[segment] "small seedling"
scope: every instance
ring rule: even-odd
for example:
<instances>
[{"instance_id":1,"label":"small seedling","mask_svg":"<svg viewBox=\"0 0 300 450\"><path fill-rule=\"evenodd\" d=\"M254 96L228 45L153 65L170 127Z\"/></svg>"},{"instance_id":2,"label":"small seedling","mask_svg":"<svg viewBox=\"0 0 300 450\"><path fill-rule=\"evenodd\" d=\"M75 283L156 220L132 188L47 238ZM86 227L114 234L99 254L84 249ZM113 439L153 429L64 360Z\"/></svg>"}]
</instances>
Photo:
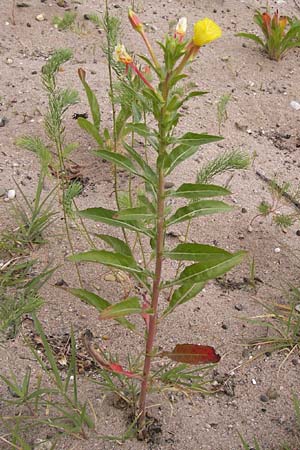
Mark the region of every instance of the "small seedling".
<instances>
[{"instance_id":1,"label":"small seedling","mask_svg":"<svg viewBox=\"0 0 300 450\"><path fill-rule=\"evenodd\" d=\"M227 107L227 106L231 98L231 95L229 94L224 94L220 99L217 105L217 116L219 128L219 135L221 132L222 123L223 125L228 118Z\"/></svg>"},{"instance_id":2,"label":"small seedling","mask_svg":"<svg viewBox=\"0 0 300 450\"><path fill-rule=\"evenodd\" d=\"M294 19L284 16L279 16L278 10L276 10L272 17L269 12L270 11L262 13L257 10L254 16L254 21L260 28L265 38L261 38L255 34L251 33L238 33L237 36L243 37L254 41L260 45L269 55L270 59L278 61L291 49L300 46L300 22L298 19Z\"/></svg>"},{"instance_id":3,"label":"small seedling","mask_svg":"<svg viewBox=\"0 0 300 450\"><path fill-rule=\"evenodd\" d=\"M66 11L62 17L55 16L53 19L53 24L58 30L63 31L64 31L73 27L76 19L77 14L74 12L70 11Z\"/></svg>"}]
</instances>

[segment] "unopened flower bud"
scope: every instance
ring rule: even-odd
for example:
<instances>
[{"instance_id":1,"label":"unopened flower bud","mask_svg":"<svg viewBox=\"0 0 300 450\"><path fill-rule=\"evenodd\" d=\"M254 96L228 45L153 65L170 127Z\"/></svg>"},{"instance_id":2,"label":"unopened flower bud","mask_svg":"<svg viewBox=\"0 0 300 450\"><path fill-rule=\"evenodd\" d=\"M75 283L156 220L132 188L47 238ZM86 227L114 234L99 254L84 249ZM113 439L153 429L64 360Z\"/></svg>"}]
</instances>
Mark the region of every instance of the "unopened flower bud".
<instances>
[{"instance_id":1,"label":"unopened flower bud","mask_svg":"<svg viewBox=\"0 0 300 450\"><path fill-rule=\"evenodd\" d=\"M135 30L140 33L143 31L143 24L139 18L135 13L133 10L129 9L128 13L128 17L131 24L134 30Z\"/></svg>"},{"instance_id":2,"label":"unopened flower bud","mask_svg":"<svg viewBox=\"0 0 300 450\"><path fill-rule=\"evenodd\" d=\"M181 17L183 18L180 18L177 24L175 32L175 38L179 38L177 39L181 42L183 39L186 33L187 27L187 18L185 17Z\"/></svg>"}]
</instances>

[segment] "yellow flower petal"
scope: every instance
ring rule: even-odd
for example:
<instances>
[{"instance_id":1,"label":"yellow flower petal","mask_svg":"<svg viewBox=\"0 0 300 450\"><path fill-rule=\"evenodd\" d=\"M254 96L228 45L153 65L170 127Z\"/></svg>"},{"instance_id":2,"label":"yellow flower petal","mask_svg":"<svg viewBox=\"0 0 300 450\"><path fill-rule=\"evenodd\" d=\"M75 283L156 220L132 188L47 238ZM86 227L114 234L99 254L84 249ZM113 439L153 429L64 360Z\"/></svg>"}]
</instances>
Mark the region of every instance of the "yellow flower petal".
<instances>
[{"instance_id":1,"label":"yellow flower petal","mask_svg":"<svg viewBox=\"0 0 300 450\"><path fill-rule=\"evenodd\" d=\"M212 41L221 37L222 33L221 28L212 20L208 18L204 18L206 19L200 20L194 24L194 29L193 42L195 46L200 47Z\"/></svg>"},{"instance_id":2,"label":"yellow flower petal","mask_svg":"<svg viewBox=\"0 0 300 450\"><path fill-rule=\"evenodd\" d=\"M124 45L119 43L115 48L113 54L113 59L117 62L121 62L125 64L131 64L133 60L131 56L128 54Z\"/></svg>"}]
</instances>

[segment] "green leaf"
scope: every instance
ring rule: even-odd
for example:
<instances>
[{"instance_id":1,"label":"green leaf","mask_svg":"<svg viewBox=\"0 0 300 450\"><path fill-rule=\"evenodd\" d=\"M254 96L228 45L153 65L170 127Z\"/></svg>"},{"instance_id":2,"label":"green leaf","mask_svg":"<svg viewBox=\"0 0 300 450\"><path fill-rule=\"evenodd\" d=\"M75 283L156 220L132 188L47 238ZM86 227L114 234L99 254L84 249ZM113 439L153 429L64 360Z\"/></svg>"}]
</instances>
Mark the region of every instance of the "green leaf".
<instances>
[{"instance_id":1,"label":"green leaf","mask_svg":"<svg viewBox=\"0 0 300 450\"><path fill-rule=\"evenodd\" d=\"M153 134L152 133L152 132L146 124L142 123L127 123L126 125L126 129L131 132L134 132L143 137L148 137Z\"/></svg>"},{"instance_id":2,"label":"green leaf","mask_svg":"<svg viewBox=\"0 0 300 450\"><path fill-rule=\"evenodd\" d=\"M227 189L221 186L206 184L202 184L184 183L175 191L167 192L167 194L173 197L179 197L195 199L196 198L205 198L219 196L229 195L232 193Z\"/></svg>"},{"instance_id":3,"label":"green leaf","mask_svg":"<svg viewBox=\"0 0 300 450\"><path fill-rule=\"evenodd\" d=\"M107 209L103 208L88 208L88 209L77 212L82 217L93 220L97 222L105 223L111 225L128 229L134 231L140 232L152 238L152 234L146 229L142 227L138 224L134 222L122 220L116 218L117 211Z\"/></svg>"},{"instance_id":4,"label":"green leaf","mask_svg":"<svg viewBox=\"0 0 300 450\"><path fill-rule=\"evenodd\" d=\"M109 319L114 319L130 315L137 314L142 314L143 310L140 305L140 301L138 297L130 297L125 300L113 305L111 305L105 309L100 313L100 319L104 320Z\"/></svg>"},{"instance_id":5,"label":"green leaf","mask_svg":"<svg viewBox=\"0 0 300 450\"><path fill-rule=\"evenodd\" d=\"M170 301L168 307L164 310L163 315L164 316L171 313L176 307L181 305L187 302L192 299L200 292L201 292L205 285L206 284L201 282L199 283L193 283L187 282L178 288L174 291Z\"/></svg>"},{"instance_id":6,"label":"green leaf","mask_svg":"<svg viewBox=\"0 0 300 450\"><path fill-rule=\"evenodd\" d=\"M179 139L179 145L173 149L165 160L164 164L164 168L167 169L167 173L169 173L179 164L191 156L198 151L198 147L201 145L207 144L218 141L224 139L219 136L213 136L205 134L186 133L183 137Z\"/></svg>"},{"instance_id":7,"label":"green leaf","mask_svg":"<svg viewBox=\"0 0 300 450\"><path fill-rule=\"evenodd\" d=\"M104 142L102 138L99 133L98 129L91 122L84 118L81 117L77 119L77 124L91 136L94 138L101 148L102 146L103 148Z\"/></svg>"},{"instance_id":8,"label":"green leaf","mask_svg":"<svg viewBox=\"0 0 300 450\"><path fill-rule=\"evenodd\" d=\"M178 278L174 280L167 282L163 287L166 288L174 285L183 284L187 282L196 283L203 283L209 280L214 279L222 275L227 272L241 262L247 252L241 251L233 254L230 254L221 261L219 255L217 255L215 261L212 259L209 261L198 262L187 267L182 271Z\"/></svg>"},{"instance_id":9,"label":"green leaf","mask_svg":"<svg viewBox=\"0 0 300 450\"><path fill-rule=\"evenodd\" d=\"M187 132L181 137L176 141L180 143L181 144L183 144L191 146L200 146L204 144L222 140L223 138L224 137L220 136L209 135L202 133Z\"/></svg>"},{"instance_id":10,"label":"green leaf","mask_svg":"<svg viewBox=\"0 0 300 450\"><path fill-rule=\"evenodd\" d=\"M139 174L130 159L125 156L115 152L103 150L101 150L96 152L97 155L105 159L114 163L115 164L124 168L130 172L136 175L140 175Z\"/></svg>"},{"instance_id":11,"label":"green leaf","mask_svg":"<svg viewBox=\"0 0 300 450\"><path fill-rule=\"evenodd\" d=\"M256 34L248 33L240 32L242 33L238 33L234 36L241 37L242 37L253 40L254 41L260 45L265 48L265 45L262 39L257 36Z\"/></svg>"},{"instance_id":12,"label":"green leaf","mask_svg":"<svg viewBox=\"0 0 300 450\"><path fill-rule=\"evenodd\" d=\"M68 257L69 260L75 262L83 262L83 261L100 263L105 265L129 272L136 273L142 273L143 269L136 264L135 260L131 257L123 255L119 253L110 252L105 250L90 250L90 251L78 253L74 255Z\"/></svg>"},{"instance_id":13,"label":"green leaf","mask_svg":"<svg viewBox=\"0 0 300 450\"><path fill-rule=\"evenodd\" d=\"M148 220L153 218L154 216L153 212L151 211L146 207L136 207L134 208L130 208L121 210L117 213L116 213L115 217L122 220Z\"/></svg>"},{"instance_id":14,"label":"green leaf","mask_svg":"<svg viewBox=\"0 0 300 450\"><path fill-rule=\"evenodd\" d=\"M83 289L70 288L66 290L86 303L94 307L100 312L112 305L111 304L110 302L93 293ZM121 318L115 320L121 325L131 330L135 330L135 325L125 319Z\"/></svg>"},{"instance_id":15,"label":"green leaf","mask_svg":"<svg viewBox=\"0 0 300 450\"><path fill-rule=\"evenodd\" d=\"M153 186L156 186L157 182L157 175L147 163L144 158L129 145L125 142L123 142L124 147L131 156L143 170L145 179L149 181Z\"/></svg>"},{"instance_id":16,"label":"green leaf","mask_svg":"<svg viewBox=\"0 0 300 450\"><path fill-rule=\"evenodd\" d=\"M84 87L88 100L93 119L93 122L95 127L98 132L99 130L101 119L100 109L98 101L96 96L85 79L85 72L82 68L78 70L79 77Z\"/></svg>"},{"instance_id":17,"label":"green leaf","mask_svg":"<svg viewBox=\"0 0 300 450\"><path fill-rule=\"evenodd\" d=\"M230 256L231 254L225 250L214 246L206 245L195 243L183 243L178 245L172 250L163 254L171 259L179 261L185 261L183 260L192 261L202 261L209 262L210 260L217 261L219 257L220 261L222 261Z\"/></svg>"},{"instance_id":18,"label":"green leaf","mask_svg":"<svg viewBox=\"0 0 300 450\"><path fill-rule=\"evenodd\" d=\"M223 213L231 210L233 208L223 202L214 200L201 200L203 201L196 202L184 207L179 208L172 216L168 219L167 224L169 226L173 224L185 221L200 216L213 214L218 213Z\"/></svg>"},{"instance_id":19,"label":"green leaf","mask_svg":"<svg viewBox=\"0 0 300 450\"><path fill-rule=\"evenodd\" d=\"M95 234L96 237L99 238L105 242L109 245L117 252L124 255L132 257L132 253L130 248L127 243L126 243L120 239L109 235L103 234Z\"/></svg>"}]
</instances>

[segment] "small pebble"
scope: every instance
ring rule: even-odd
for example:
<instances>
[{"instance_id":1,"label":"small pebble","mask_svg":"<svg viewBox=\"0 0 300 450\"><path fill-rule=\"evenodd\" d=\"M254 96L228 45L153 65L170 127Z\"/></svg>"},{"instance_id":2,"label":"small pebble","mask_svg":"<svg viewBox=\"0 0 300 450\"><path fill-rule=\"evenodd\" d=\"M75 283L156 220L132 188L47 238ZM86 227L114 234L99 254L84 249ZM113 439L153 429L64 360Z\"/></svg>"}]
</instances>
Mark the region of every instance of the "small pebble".
<instances>
[{"instance_id":1,"label":"small pebble","mask_svg":"<svg viewBox=\"0 0 300 450\"><path fill-rule=\"evenodd\" d=\"M7 121L8 120L4 117L0 117L0 127L4 127L6 125Z\"/></svg>"},{"instance_id":2,"label":"small pebble","mask_svg":"<svg viewBox=\"0 0 300 450\"><path fill-rule=\"evenodd\" d=\"M258 384L257 383L257 381L253 378L252 380L251 378L251 383L254 385Z\"/></svg>"},{"instance_id":3,"label":"small pebble","mask_svg":"<svg viewBox=\"0 0 300 450\"><path fill-rule=\"evenodd\" d=\"M269 399L266 395L262 394L261 396L260 394L260 400L263 402L268 402L269 400Z\"/></svg>"},{"instance_id":4,"label":"small pebble","mask_svg":"<svg viewBox=\"0 0 300 450\"><path fill-rule=\"evenodd\" d=\"M7 198L10 200L14 199L16 195L16 191L12 189L10 190L8 190L7 194Z\"/></svg>"},{"instance_id":5,"label":"small pebble","mask_svg":"<svg viewBox=\"0 0 300 450\"><path fill-rule=\"evenodd\" d=\"M221 329L227 330L228 328L228 326L224 323L222 323L221 327L223 328Z\"/></svg>"},{"instance_id":6,"label":"small pebble","mask_svg":"<svg viewBox=\"0 0 300 450\"><path fill-rule=\"evenodd\" d=\"M44 21L45 20L45 16L42 14L40 14L36 16L36 20L39 21Z\"/></svg>"},{"instance_id":7,"label":"small pebble","mask_svg":"<svg viewBox=\"0 0 300 450\"><path fill-rule=\"evenodd\" d=\"M274 400L278 398L279 397L279 393L278 392L274 387L270 387L267 391L266 393L267 397L271 400Z\"/></svg>"},{"instance_id":8,"label":"small pebble","mask_svg":"<svg viewBox=\"0 0 300 450\"><path fill-rule=\"evenodd\" d=\"M243 207L241 210L241 211L243 214L247 213L247 209Z\"/></svg>"},{"instance_id":9,"label":"small pebble","mask_svg":"<svg viewBox=\"0 0 300 450\"><path fill-rule=\"evenodd\" d=\"M238 304L233 307L238 311L242 311L244 309L242 304Z\"/></svg>"},{"instance_id":10,"label":"small pebble","mask_svg":"<svg viewBox=\"0 0 300 450\"><path fill-rule=\"evenodd\" d=\"M297 230L296 233L297 236L300 236L300 230Z\"/></svg>"},{"instance_id":11,"label":"small pebble","mask_svg":"<svg viewBox=\"0 0 300 450\"><path fill-rule=\"evenodd\" d=\"M7 64L9 65L13 63L13 59L9 58L7 58L6 61Z\"/></svg>"},{"instance_id":12,"label":"small pebble","mask_svg":"<svg viewBox=\"0 0 300 450\"><path fill-rule=\"evenodd\" d=\"M280 253L281 251L281 249L279 248L275 248L274 251L276 253Z\"/></svg>"},{"instance_id":13,"label":"small pebble","mask_svg":"<svg viewBox=\"0 0 300 450\"><path fill-rule=\"evenodd\" d=\"M294 110L300 110L300 103L296 101L292 101L291 100L290 105Z\"/></svg>"}]
</instances>

